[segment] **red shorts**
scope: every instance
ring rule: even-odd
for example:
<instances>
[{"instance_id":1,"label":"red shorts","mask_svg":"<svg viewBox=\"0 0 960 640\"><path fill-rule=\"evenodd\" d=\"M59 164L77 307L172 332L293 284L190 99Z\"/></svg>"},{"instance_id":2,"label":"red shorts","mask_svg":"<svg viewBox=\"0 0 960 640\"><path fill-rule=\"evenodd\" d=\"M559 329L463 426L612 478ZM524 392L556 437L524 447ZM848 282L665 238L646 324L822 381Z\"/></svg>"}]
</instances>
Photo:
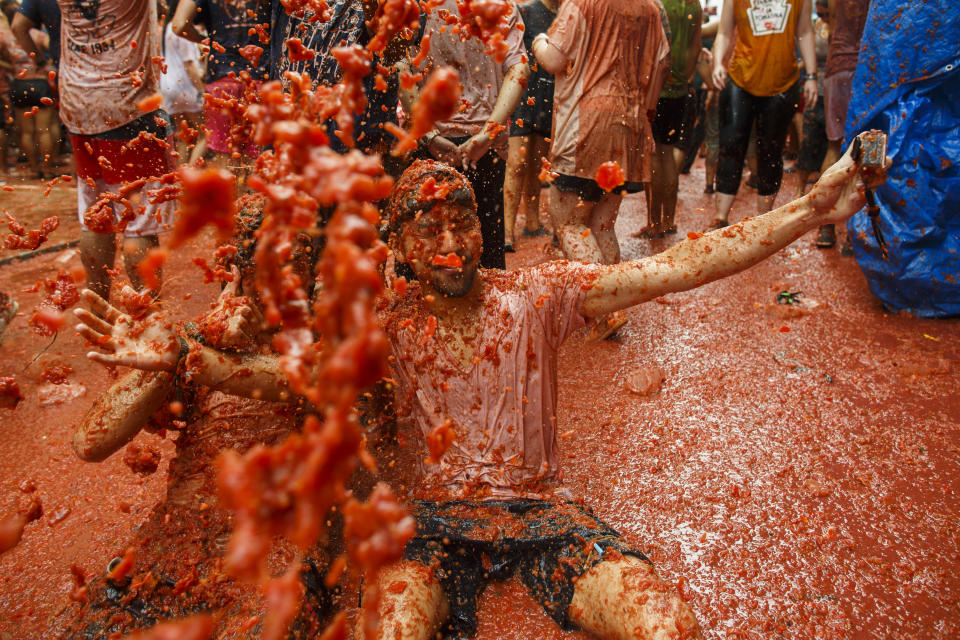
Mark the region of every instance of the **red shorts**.
<instances>
[{"instance_id":1,"label":"red shorts","mask_svg":"<svg viewBox=\"0 0 960 640\"><path fill-rule=\"evenodd\" d=\"M151 203L148 192L163 185L149 179L157 178L173 171L176 166L170 152L174 141L173 136L168 136L166 142L169 147L154 139L145 139L134 143L129 139L102 139L84 135L70 134L75 159L78 178L78 214L82 229L88 230L86 215L88 210L106 193L117 193L126 184L144 178L148 180L145 186L127 196L139 211L133 219L127 220L123 231L124 237L138 237L155 235L166 230L172 222L175 206L174 202ZM118 222L121 217L121 212L114 206L114 216Z\"/></svg>"},{"instance_id":2,"label":"red shorts","mask_svg":"<svg viewBox=\"0 0 960 640\"><path fill-rule=\"evenodd\" d=\"M158 177L171 172L176 168L170 152L174 144L174 136L169 136L165 142L170 146L165 146L155 139L146 139L131 145L132 140L99 139L91 136L70 134L78 178L82 180L89 178L96 180L103 180L106 184L117 185L135 181L141 178Z\"/></svg>"}]
</instances>

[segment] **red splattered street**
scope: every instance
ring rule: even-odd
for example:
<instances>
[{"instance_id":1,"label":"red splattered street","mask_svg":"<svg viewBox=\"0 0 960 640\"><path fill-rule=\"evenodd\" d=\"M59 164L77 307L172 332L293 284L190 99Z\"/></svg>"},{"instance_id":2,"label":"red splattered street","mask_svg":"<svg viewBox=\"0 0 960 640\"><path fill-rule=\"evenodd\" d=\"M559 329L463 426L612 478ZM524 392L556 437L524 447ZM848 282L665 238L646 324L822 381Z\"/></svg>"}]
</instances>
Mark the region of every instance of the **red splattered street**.
<instances>
[{"instance_id":1,"label":"red splattered street","mask_svg":"<svg viewBox=\"0 0 960 640\"><path fill-rule=\"evenodd\" d=\"M951 568L960 565L960 472L958 468L960 341L957 321L925 320L885 313L870 294L856 262L834 250L818 251L809 236L747 272L684 294L676 294L629 311L630 322L614 340L590 345L577 335L561 349L559 430L567 486L653 560L663 578L679 584L709 638L924 638L960 636L960 580ZM70 327L54 339L35 334L27 324L43 293L21 291L80 262L68 249L0 266L0 289L15 297L22 308L0 343L0 376L16 376L25 399L14 409L0 409L0 507L11 510L25 480L35 483L45 513L25 528L20 545L0 557L0 639L56 637L56 614L71 604L72 564L89 576L99 575L162 496L172 445L163 443L160 470L144 478L128 470L119 454L99 466L80 462L69 447L75 424L113 376L84 357L87 348ZM480 639L587 637L558 630L515 580L489 588L480 601ZM628 238L645 223L642 197L628 197L617 225L625 260L655 253L708 224L713 210L702 190L702 162L680 183L679 235L651 241ZM3 194L0 204L31 230L51 214L62 219L48 246L78 237L73 188L57 186L47 199L34 182ZM177 317L194 316L216 298L214 285L203 286L190 257L209 254L213 234L206 234L172 255L165 268L165 301ZM522 242L508 265L516 268L559 256L545 239ZM663 374L659 391L642 397L632 376L643 368ZM41 375L54 365L70 365L67 384L54 385ZM753 211L753 192L743 188L732 219ZM800 306L776 304L780 291L802 292ZM795 176L787 176L779 201L793 192ZM141 434L136 442L159 443L156 435Z\"/></svg>"}]
</instances>

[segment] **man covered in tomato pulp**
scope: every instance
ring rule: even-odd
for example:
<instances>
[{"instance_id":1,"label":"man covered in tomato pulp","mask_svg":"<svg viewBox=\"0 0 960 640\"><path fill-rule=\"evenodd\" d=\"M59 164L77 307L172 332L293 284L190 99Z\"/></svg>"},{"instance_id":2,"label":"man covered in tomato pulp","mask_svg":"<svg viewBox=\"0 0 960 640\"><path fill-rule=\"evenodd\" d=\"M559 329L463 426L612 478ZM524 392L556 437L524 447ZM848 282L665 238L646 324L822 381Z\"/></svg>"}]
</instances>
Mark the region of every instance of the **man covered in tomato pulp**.
<instances>
[{"instance_id":1,"label":"man covered in tomato pulp","mask_svg":"<svg viewBox=\"0 0 960 640\"><path fill-rule=\"evenodd\" d=\"M410 508L417 521L417 534L407 545L403 561L380 572L380 638L470 637L476 629L477 597L487 583L516 573L549 615L561 626L582 629L600 638L700 638L698 622L673 585L659 578L649 560L563 488L556 429L557 354L560 344L589 321L669 293L690 289L753 266L820 224L846 219L865 204L859 169L848 154L826 172L810 194L765 215L704 235L695 234L659 255L615 265L552 262L510 273L478 268L483 249L475 195L466 177L448 166L432 161L416 161L398 181L388 208L392 252L416 275L416 282L394 286L395 296L385 302L381 319L390 339L398 416L409 421L428 448Z\"/></svg>"}]
</instances>

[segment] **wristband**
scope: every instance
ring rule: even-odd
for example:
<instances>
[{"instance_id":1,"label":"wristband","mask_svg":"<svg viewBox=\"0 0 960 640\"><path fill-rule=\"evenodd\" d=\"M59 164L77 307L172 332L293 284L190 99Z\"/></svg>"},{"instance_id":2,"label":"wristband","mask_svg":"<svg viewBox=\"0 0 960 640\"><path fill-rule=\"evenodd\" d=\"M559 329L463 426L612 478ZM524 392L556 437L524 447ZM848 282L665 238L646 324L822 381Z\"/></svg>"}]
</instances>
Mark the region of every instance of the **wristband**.
<instances>
[{"instance_id":1,"label":"wristband","mask_svg":"<svg viewBox=\"0 0 960 640\"><path fill-rule=\"evenodd\" d=\"M813 74L809 75L808 75L805 80L806 81L811 81L811 80L815 81L817 80L816 73Z\"/></svg>"}]
</instances>

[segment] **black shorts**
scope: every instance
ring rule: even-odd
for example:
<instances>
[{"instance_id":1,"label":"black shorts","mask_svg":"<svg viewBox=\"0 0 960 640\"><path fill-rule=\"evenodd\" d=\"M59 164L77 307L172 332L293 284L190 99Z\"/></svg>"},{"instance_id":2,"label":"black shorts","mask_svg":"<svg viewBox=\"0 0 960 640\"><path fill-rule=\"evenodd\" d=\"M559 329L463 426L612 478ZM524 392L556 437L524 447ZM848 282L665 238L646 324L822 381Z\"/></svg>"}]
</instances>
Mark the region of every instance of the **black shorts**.
<instances>
[{"instance_id":1,"label":"black shorts","mask_svg":"<svg viewBox=\"0 0 960 640\"><path fill-rule=\"evenodd\" d=\"M574 592L575 580L601 561L628 555L650 562L643 553L630 547L616 531L594 516L587 507L573 502L554 502L534 500L476 501L435 502L414 501L410 509L417 522L417 535L407 543L404 558L428 566L439 579L448 599L451 617L443 630L444 638L470 638L477 628L477 598L489 582L504 580L516 573L531 595L557 623L567 630L572 629L567 614Z\"/></svg>"},{"instance_id":2,"label":"black shorts","mask_svg":"<svg viewBox=\"0 0 960 640\"><path fill-rule=\"evenodd\" d=\"M512 116L509 137L515 137L536 134L546 137L551 137L553 110L553 97L554 83L552 78L535 80L529 84ZM533 100L533 104L528 103Z\"/></svg>"},{"instance_id":3,"label":"black shorts","mask_svg":"<svg viewBox=\"0 0 960 640\"><path fill-rule=\"evenodd\" d=\"M595 180L564 174L558 174L551 183L555 187L561 191L576 193L582 201L597 202L607 193ZM644 182L627 182L613 189L610 193L621 195L644 191Z\"/></svg>"},{"instance_id":4,"label":"black shorts","mask_svg":"<svg viewBox=\"0 0 960 640\"><path fill-rule=\"evenodd\" d=\"M47 98L51 101L55 101L56 97L47 79L15 79L11 83L10 96L11 102L14 107L22 109L26 109L34 107L44 108L53 105L53 102L46 104L43 103L42 98Z\"/></svg>"},{"instance_id":5,"label":"black shorts","mask_svg":"<svg viewBox=\"0 0 960 640\"><path fill-rule=\"evenodd\" d=\"M659 144L668 145L676 145L682 134L684 127L685 114L687 113L687 96L682 96L675 98L660 98L657 103L656 116L652 124L652 132L654 140Z\"/></svg>"}]
</instances>

